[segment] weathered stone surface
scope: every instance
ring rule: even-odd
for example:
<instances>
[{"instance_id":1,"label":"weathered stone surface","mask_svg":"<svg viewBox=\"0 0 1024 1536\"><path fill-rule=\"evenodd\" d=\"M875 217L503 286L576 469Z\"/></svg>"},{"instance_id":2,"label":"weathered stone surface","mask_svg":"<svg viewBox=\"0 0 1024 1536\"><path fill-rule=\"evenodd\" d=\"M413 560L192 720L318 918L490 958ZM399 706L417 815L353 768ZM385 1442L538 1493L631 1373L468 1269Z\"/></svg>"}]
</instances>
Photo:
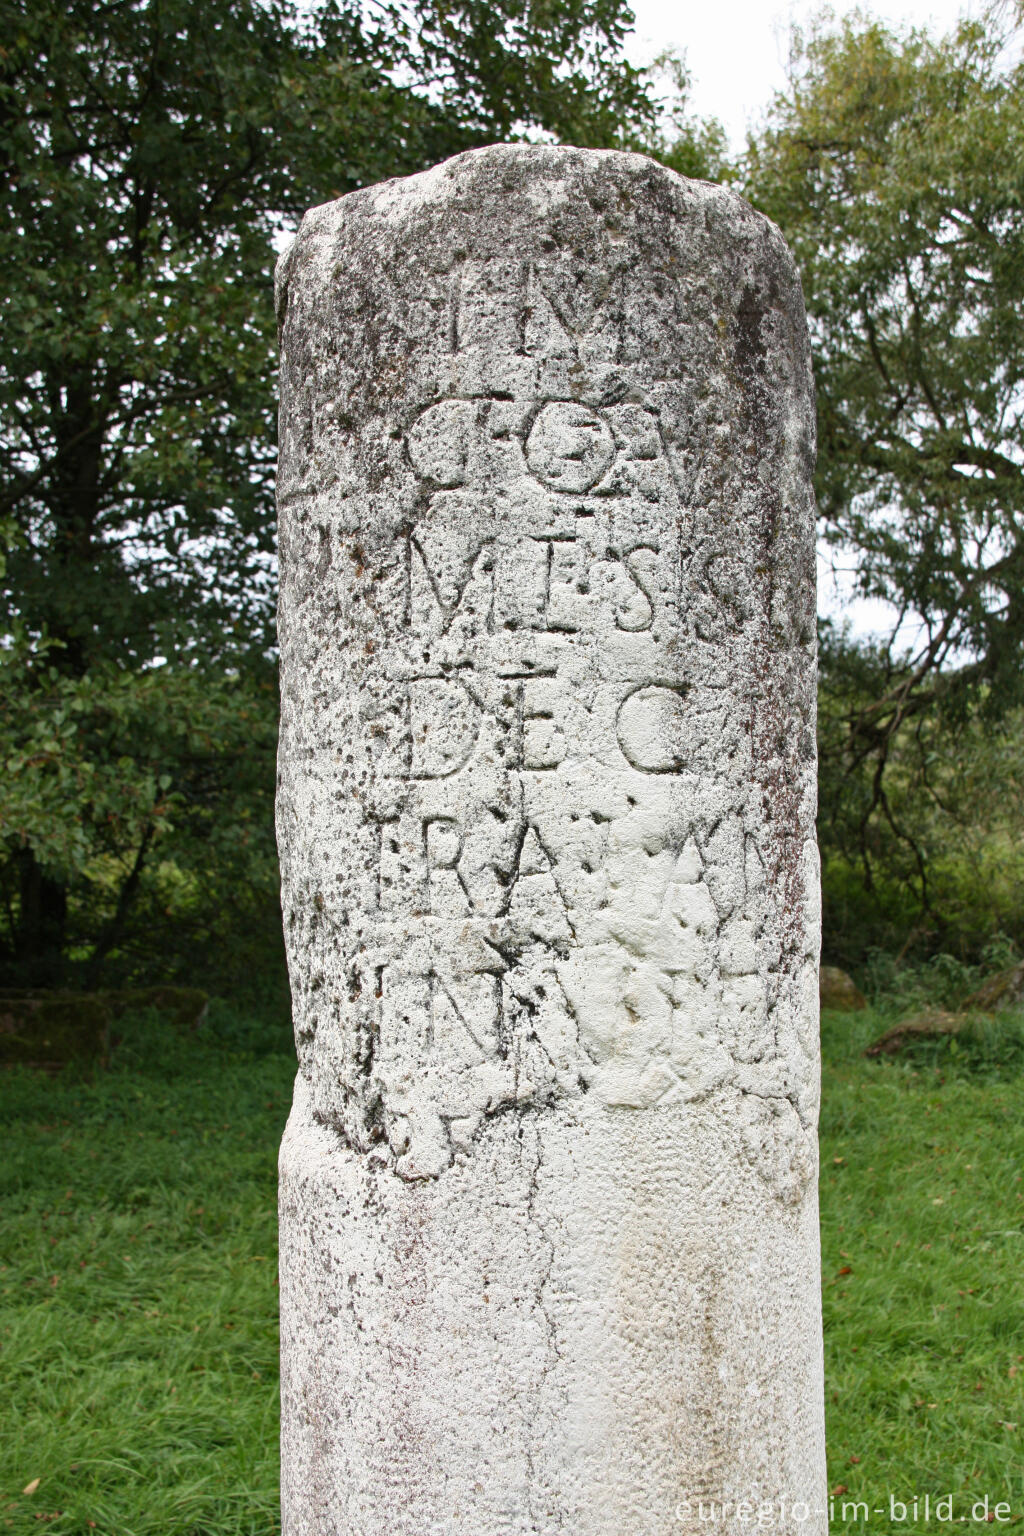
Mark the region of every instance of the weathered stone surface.
<instances>
[{"instance_id":1,"label":"weathered stone surface","mask_svg":"<svg viewBox=\"0 0 1024 1536\"><path fill-rule=\"evenodd\" d=\"M777 1530L826 1530L816 1197L818 875L815 844L813 416L799 283L779 233L735 196L627 154L499 145L311 211L281 264L282 390L280 500L283 711L278 812L285 917L300 1069L280 1163L285 1536L654 1535L706 1530L695 1501L716 1502L720 1530L746 1529L735 1503L772 1504Z\"/></svg>"},{"instance_id":2,"label":"weathered stone surface","mask_svg":"<svg viewBox=\"0 0 1024 1536\"><path fill-rule=\"evenodd\" d=\"M892 1026L866 1048L864 1054L869 1057L898 1054L906 1047L921 1039L933 1039L957 1034L969 1021L969 1015L951 1013L941 1009L932 1009L902 1021Z\"/></svg>"},{"instance_id":3,"label":"weathered stone surface","mask_svg":"<svg viewBox=\"0 0 1024 1536\"><path fill-rule=\"evenodd\" d=\"M821 1008L836 1011L863 1011L867 1006L866 999L851 977L839 967L821 965L819 975L819 999Z\"/></svg>"},{"instance_id":4,"label":"weathered stone surface","mask_svg":"<svg viewBox=\"0 0 1024 1536\"><path fill-rule=\"evenodd\" d=\"M208 995L198 989L159 984L153 987L80 993L36 991L0 991L0 1064L22 1064L56 1071L69 1062L104 1062L119 1040L110 1027L126 1014L154 1010L179 1029L197 1029L206 1017L209 1002Z\"/></svg>"},{"instance_id":5,"label":"weathered stone surface","mask_svg":"<svg viewBox=\"0 0 1024 1536\"><path fill-rule=\"evenodd\" d=\"M991 976L966 998L960 1006L962 1012L972 1011L995 1012L1024 1005L1024 961L1018 963Z\"/></svg>"}]
</instances>

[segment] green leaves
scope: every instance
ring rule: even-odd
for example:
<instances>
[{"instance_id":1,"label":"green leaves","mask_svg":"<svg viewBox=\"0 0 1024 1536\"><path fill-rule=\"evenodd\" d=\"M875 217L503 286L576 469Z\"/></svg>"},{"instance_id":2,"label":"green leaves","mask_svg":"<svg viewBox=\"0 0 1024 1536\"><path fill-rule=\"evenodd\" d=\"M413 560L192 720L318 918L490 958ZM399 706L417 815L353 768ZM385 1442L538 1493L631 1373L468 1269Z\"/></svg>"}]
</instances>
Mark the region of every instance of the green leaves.
<instances>
[{"instance_id":1,"label":"green leaves","mask_svg":"<svg viewBox=\"0 0 1024 1536\"><path fill-rule=\"evenodd\" d=\"M272 910L276 898L270 806L273 777L274 462L276 341L271 292L275 246L309 206L491 139L538 131L609 144L651 121L645 81L620 56L629 12L623 0L467 0L365 8L351 0L135 0L99 5L90 0L0 0L0 258L7 279L0 293L0 542L7 557L0 581L6 620L0 642L0 751L7 769L0 797L1 970L9 981L51 982L96 964L143 941L144 922L183 934L222 932L233 879Z\"/></svg>"},{"instance_id":2,"label":"green leaves","mask_svg":"<svg viewBox=\"0 0 1024 1536\"><path fill-rule=\"evenodd\" d=\"M270 291L274 239L311 205L383 177L416 170L447 153L532 127L606 143L650 115L642 82L618 52L628 12L620 0L451 7L421 3L410 26L388 7L368 26L359 7L323 1L309 9L249 0L171 0L100 7L77 0L42 0L31 8L1 0L0 22L13 43L0 61L0 162L6 185L0 216L0 250L9 279L0 299L5 344L0 368L0 512L12 511L25 535L9 570L6 600L36 634L45 629L64 643L63 662L79 672L111 655L141 663L196 644L231 662L271 644L274 331Z\"/></svg>"},{"instance_id":3,"label":"green leaves","mask_svg":"<svg viewBox=\"0 0 1024 1536\"><path fill-rule=\"evenodd\" d=\"M822 829L825 848L858 865L866 886L893 876L913 896L923 928L948 932L953 912L935 910L934 839L920 825L932 791L924 760L935 751L962 757L957 734L977 711L994 721L1024 700L1024 112L1024 64L1006 6L995 6L940 40L918 31L900 35L861 17L821 24L797 39L789 89L775 100L767 128L749 147L744 172L746 193L779 223L801 265L814 353L819 405L818 491L824 536L855 569L859 592L891 604L892 630L874 645L857 647L834 628L824 634L825 704L822 714Z\"/></svg>"},{"instance_id":4,"label":"green leaves","mask_svg":"<svg viewBox=\"0 0 1024 1536\"><path fill-rule=\"evenodd\" d=\"M0 653L0 821L8 942L15 951L25 942L26 913L19 909L18 870L26 854L44 878L72 893L74 910L65 938L85 960L110 938L114 920L120 940L129 911L120 912L126 885L136 871L130 891L134 901L143 856L174 861L179 879L191 869L202 879L210 846L218 848L219 867L213 882L239 880L264 889L273 881L271 810L276 719L272 679L212 678L195 668L167 667L134 673L107 665L77 679L52 664L53 646L33 646L22 637ZM239 834L238 821L255 823L256 833Z\"/></svg>"},{"instance_id":5,"label":"green leaves","mask_svg":"<svg viewBox=\"0 0 1024 1536\"><path fill-rule=\"evenodd\" d=\"M917 32L900 39L880 25L849 20L833 31L815 30L803 39L789 93L777 99L769 128L749 150L746 189L781 225L801 263L815 352L820 405L819 495L827 538L856 552L861 591L888 600L920 626L913 643L906 623L895 649L913 646L911 666L926 689L934 672L977 658L968 680L988 683L991 697L1020 698L1024 611L1024 246L1024 66L1005 57L1012 30L998 7L939 41Z\"/></svg>"}]
</instances>

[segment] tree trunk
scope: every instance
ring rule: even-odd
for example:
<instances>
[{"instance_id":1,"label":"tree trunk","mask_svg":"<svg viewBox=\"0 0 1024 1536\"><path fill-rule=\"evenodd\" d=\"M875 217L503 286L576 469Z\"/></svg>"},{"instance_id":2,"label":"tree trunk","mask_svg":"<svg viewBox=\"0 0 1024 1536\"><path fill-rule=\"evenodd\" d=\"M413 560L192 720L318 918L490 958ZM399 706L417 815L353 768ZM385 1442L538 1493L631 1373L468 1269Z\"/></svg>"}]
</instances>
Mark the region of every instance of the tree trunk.
<instances>
[{"instance_id":1,"label":"tree trunk","mask_svg":"<svg viewBox=\"0 0 1024 1536\"><path fill-rule=\"evenodd\" d=\"M67 889L65 884L48 876L37 861L33 849L24 849L19 856L19 912L14 937L14 960L17 979L22 986L57 988L64 979L64 948L67 913Z\"/></svg>"}]
</instances>

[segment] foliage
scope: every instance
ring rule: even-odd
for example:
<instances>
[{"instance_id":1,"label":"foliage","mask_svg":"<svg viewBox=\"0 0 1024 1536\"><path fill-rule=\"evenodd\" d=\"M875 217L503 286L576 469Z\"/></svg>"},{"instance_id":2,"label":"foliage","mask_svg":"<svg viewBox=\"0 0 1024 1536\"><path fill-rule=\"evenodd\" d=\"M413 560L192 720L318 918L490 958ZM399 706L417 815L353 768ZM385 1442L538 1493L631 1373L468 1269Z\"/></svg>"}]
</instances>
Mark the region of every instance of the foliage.
<instances>
[{"instance_id":1,"label":"foliage","mask_svg":"<svg viewBox=\"0 0 1024 1536\"><path fill-rule=\"evenodd\" d=\"M105 654L145 662L160 654L222 656L265 646L270 597L273 330L268 286L274 236L311 204L526 124L607 142L612 122L645 118L640 79L615 54L628 14L616 0L528 6L483 6L422 4L410 22L384 7L368 27L360 9L323 0L311 9L236 0L86 5L79 0L46 0L28 9L5 0L0 152L8 183L0 239L13 280L4 287L0 460L4 508L14 513L22 536L11 553L8 598L29 626L64 642L67 667L81 671ZM400 87L391 78L400 68L413 79Z\"/></svg>"},{"instance_id":2,"label":"foliage","mask_svg":"<svg viewBox=\"0 0 1024 1536\"><path fill-rule=\"evenodd\" d=\"M252 1018L221 1002L212 1006L210 1026L186 1038L160 1032L155 1019L136 1019L110 1071L89 1082L66 1073L56 1080L23 1072L0 1076L0 1118L10 1152L0 1172L0 1316L5 1356L5 1412L0 1431L0 1502L11 1536L27 1536L45 1523L55 1536L183 1536L270 1536L277 1528L277 1350L275 1270L275 1160L294 1068L285 1016ZM887 1508L888 1492L954 1493L958 1516L985 1492L1020 1511L1024 1490L1011 1427L1024 1418L1018 1299L1024 1146L1024 1078L977 1082L961 1071L915 1070L901 1062L866 1062L859 1053L888 1017L871 1011L824 1019L822 1210L829 1486ZM863 1523L844 1519L838 1494L834 1530L863 1531Z\"/></svg>"},{"instance_id":3,"label":"foliage","mask_svg":"<svg viewBox=\"0 0 1024 1536\"><path fill-rule=\"evenodd\" d=\"M874 648L852 649L841 631L826 634L825 822L847 861L856 858L870 890L874 842L903 847L904 872L920 912L930 913L929 860L915 822L910 759L927 802L938 793L929 756L941 776L939 727L919 728L921 717L942 718L949 734L974 710L992 721L1021 702L1024 675L1024 91L1021 37L1005 6L995 6L940 40L917 31L901 36L858 15L838 23L829 15L796 39L789 90L776 98L766 129L751 143L744 168L744 190L781 225L801 266L813 341L819 400L819 496L824 533L842 559L852 555L861 594L889 601L895 616L891 634ZM902 776L903 791L887 788Z\"/></svg>"},{"instance_id":4,"label":"foliage","mask_svg":"<svg viewBox=\"0 0 1024 1536\"><path fill-rule=\"evenodd\" d=\"M943 950L975 962L1000 936L1024 948L1024 709L1007 709L991 719L983 698L965 717L952 718L941 708L913 715L890 743L883 765L879 758L850 761L848 721L878 698L885 685L886 660L872 644L832 646L828 627L823 632L823 678L819 706L820 790L819 838L822 850L826 937L828 956L847 966L860 966L872 948L919 957Z\"/></svg>"},{"instance_id":5,"label":"foliage","mask_svg":"<svg viewBox=\"0 0 1024 1536\"><path fill-rule=\"evenodd\" d=\"M392 59L414 83L418 101L437 102L447 144L437 134L420 159L427 164L468 144L510 140L536 128L565 142L598 148L618 144L624 134L641 130L652 120L643 74L623 58L622 46L634 16L623 0L461 0L420 0L412 7L380 3L376 47L391 50Z\"/></svg>"},{"instance_id":6,"label":"foliage","mask_svg":"<svg viewBox=\"0 0 1024 1536\"><path fill-rule=\"evenodd\" d=\"M882 950L872 952L864 969L864 979L875 1009L898 1020L909 1014L935 1010L959 1011L978 990L981 985L1016 965L1019 955L1014 945L1001 935L986 946L979 961L975 965L947 952L939 952L923 960L902 960Z\"/></svg>"},{"instance_id":7,"label":"foliage","mask_svg":"<svg viewBox=\"0 0 1024 1536\"><path fill-rule=\"evenodd\" d=\"M953 1033L909 1039L900 1049L905 1061L924 1070L930 1069L942 1075L973 1079L1019 1077L1024 1071L1024 1015L1019 1010L991 1016L975 1013Z\"/></svg>"},{"instance_id":8,"label":"foliage","mask_svg":"<svg viewBox=\"0 0 1024 1536\"><path fill-rule=\"evenodd\" d=\"M656 116L653 125L645 125L642 134L627 138L627 146L649 155L683 176L725 183L732 181L737 173L728 155L728 143L724 128L717 119L699 119L689 110L688 99L691 83L691 75L684 58L672 50L666 50L657 57L645 72L652 93L651 97Z\"/></svg>"},{"instance_id":9,"label":"foliage","mask_svg":"<svg viewBox=\"0 0 1024 1536\"><path fill-rule=\"evenodd\" d=\"M420 0L410 9L345 0L102 0L0 0L0 253L8 276L0 302L0 531L6 556L3 679L6 754L15 779L4 791L0 882L8 901L4 980L58 983L82 960L91 971L177 900L151 872L161 854L168 880L223 888L238 868L237 849L264 811L273 755L263 701L273 606L274 334L270 277L275 241L312 204L493 138L540 131L595 145L642 133L652 114L643 79L620 56L630 14L623 0ZM234 803L224 775L236 774Z\"/></svg>"},{"instance_id":10,"label":"foliage","mask_svg":"<svg viewBox=\"0 0 1024 1536\"><path fill-rule=\"evenodd\" d=\"M275 890L276 874L272 833L273 758L276 724L272 675L221 675L173 665L135 672L105 661L77 677L54 664L54 646L34 646L23 636L0 653L0 812L5 858L0 867L0 931L21 979L47 981L67 954L73 975L92 985L110 952L120 949L122 969L129 975L169 974L160 938L170 915L191 953L188 974L195 974L199 934L189 931L189 907L230 913L234 922L244 921L253 895ZM54 889L63 895L59 927L49 924Z\"/></svg>"}]
</instances>

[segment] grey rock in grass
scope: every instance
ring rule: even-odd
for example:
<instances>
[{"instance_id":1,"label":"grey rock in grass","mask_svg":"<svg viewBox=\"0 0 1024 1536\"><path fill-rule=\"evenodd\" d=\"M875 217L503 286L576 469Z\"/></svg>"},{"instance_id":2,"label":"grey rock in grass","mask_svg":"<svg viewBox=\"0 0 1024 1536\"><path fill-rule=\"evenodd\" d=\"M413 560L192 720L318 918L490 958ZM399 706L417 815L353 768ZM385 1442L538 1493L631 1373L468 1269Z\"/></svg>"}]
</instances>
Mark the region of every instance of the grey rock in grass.
<instances>
[{"instance_id":1,"label":"grey rock in grass","mask_svg":"<svg viewBox=\"0 0 1024 1536\"><path fill-rule=\"evenodd\" d=\"M280 501L282 712L278 822L299 1073L280 1160L284 1536L683 1536L692 1531L749 1529L738 1505L772 1509L777 1531L826 1531L816 1182L818 874L815 840L813 405L803 307L793 263L777 230L734 195L626 153L503 144L465 154L420 175L371 187L310 212L279 270L282 375Z\"/></svg>"},{"instance_id":2,"label":"grey rock in grass","mask_svg":"<svg viewBox=\"0 0 1024 1536\"><path fill-rule=\"evenodd\" d=\"M819 998L821 1010L846 1011L864 1011L867 1007L867 1000L848 973L837 967L822 965L819 972Z\"/></svg>"}]
</instances>

